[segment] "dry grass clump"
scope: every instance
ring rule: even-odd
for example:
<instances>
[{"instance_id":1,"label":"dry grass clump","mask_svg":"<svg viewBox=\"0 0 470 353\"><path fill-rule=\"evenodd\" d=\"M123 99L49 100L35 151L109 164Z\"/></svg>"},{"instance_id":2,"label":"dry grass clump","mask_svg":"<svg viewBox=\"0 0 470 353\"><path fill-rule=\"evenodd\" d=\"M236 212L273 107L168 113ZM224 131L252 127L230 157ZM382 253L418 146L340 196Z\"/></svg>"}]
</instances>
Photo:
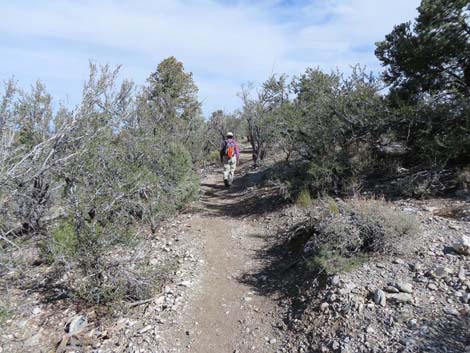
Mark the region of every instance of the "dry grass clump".
<instances>
[{"instance_id":1,"label":"dry grass clump","mask_svg":"<svg viewBox=\"0 0 470 353\"><path fill-rule=\"evenodd\" d=\"M74 284L76 292L75 293L78 297L85 300L90 303L104 304L111 303L118 303L124 301L136 301L148 299L152 297L161 290L162 285L166 280L167 272L163 272L160 268L156 268L151 266L141 266L136 269L129 268L129 264L115 264L115 266L110 266L104 270L95 277L83 278L77 278Z\"/></svg>"},{"instance_id":2,"label":"dry grass clump","mask_svg":"<svg viewBox=\"0 0 470 353\"><path fill-rule=\"evenodd\" d=\"M372 256L383 255L403 254L409 249L419 234L419 224L415 218L398 210L388 203L382 200L370 199L356 199L345 201L338 201L329 198L321 199L310 214L309 225L306 229L311 232L311 236L305 245L304 251L311 254L311 264L331 273L346 271Z\"/></svg>"}]
</instances>

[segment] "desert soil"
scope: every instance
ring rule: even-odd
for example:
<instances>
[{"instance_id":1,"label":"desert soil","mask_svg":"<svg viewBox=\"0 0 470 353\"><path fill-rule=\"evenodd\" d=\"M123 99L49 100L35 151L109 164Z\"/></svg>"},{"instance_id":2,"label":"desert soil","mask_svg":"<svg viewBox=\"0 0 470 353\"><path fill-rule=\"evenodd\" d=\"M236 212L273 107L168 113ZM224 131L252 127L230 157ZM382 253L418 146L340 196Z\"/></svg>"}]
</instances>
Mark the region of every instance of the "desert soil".
<instances>
[{"instance_id":1,"label":"desert soil","mask_svg":"<svg viewBox=\"0 0 470 353\"><path fill-rule=\"evenodd\" d=\"M248 204L242 201L250 194L249 186L250 180L248 167L243 167L238 170L234 185L229 189L224 187L221 173L216 171L206 177L202 182L203 196L189 221L186 222L186 227L192 230L186 237L193 237L192 241L201 243L197 272L193 271L193 278L188 280L185 303L173 318L174 324L162 335L165 346L164 351L173 352L215 353L226 352L277 352L282 341L280 326L278 320L276 298L260 293L243 279L261 270L266 260L260 255L268 244L266 230L263 223L247 211ZM242 161L247 165L248 153L242 153Z\"/></svg>"}]
</instances>

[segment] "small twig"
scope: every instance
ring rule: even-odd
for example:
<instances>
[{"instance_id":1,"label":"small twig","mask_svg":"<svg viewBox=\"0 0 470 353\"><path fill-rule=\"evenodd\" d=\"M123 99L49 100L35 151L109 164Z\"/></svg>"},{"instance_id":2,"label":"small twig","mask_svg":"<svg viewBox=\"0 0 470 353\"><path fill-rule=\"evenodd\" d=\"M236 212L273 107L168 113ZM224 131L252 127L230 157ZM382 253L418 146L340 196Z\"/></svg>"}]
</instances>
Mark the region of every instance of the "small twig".
<instances>
[{"instance_id":1,"label":"small twig","mask_svg":"<svg viewBox=\"0 0 470 353\"><path fill-rule=\"evenodd\" d=\"M143 300L135 302L129 304L129 307L134 307L149 303L155 300L155 298L151 298L149 299Z\"/></svg>"},{"instance_id":2,"label":"small twig","mask_svg":"<svg viewBox=\"0 0 470 353\"><path fill-rule=\"evenodd\" d=\"M20 249L20 247L16 244L4 236L2 235L0 235L0 238L4 240L10 244L14 246L18 249Z\"/></svg>"}]
</instances>

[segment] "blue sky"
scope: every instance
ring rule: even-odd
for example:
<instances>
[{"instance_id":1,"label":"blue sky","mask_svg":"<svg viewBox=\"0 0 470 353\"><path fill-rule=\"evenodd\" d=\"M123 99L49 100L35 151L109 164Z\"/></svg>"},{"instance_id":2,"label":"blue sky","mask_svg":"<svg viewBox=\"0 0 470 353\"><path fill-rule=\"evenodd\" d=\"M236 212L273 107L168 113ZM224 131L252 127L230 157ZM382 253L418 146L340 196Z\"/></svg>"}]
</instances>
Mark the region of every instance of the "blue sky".
<instances>
[{"instance_id":1,"label":"blue sky","mask_svg":"<svg viewBox=\"0 0 470 353\"><path fill-rule=\"evenodd\" d=\"M35 0L0 0L0 53L1 57L0 80L5 80L14 76L24 88L40 79L57 100L73 106L79 102L84 81L87 77L89 60L114 65L122 64L121 75L141 85L163 58L173 55L184 63L186 70L193 72L206 115L217 109L234 110L241 105L236 95L243 83L251 81L258 85L272 73L300 74L308 67L319 67L326 70L337 69L347 72L352 64L359 63L376 72L382 71L374 53L374 44L392 30L394 25L416 17L419 0L265 0L257 1L235 0Z\"/></svg>"}]
</instances>

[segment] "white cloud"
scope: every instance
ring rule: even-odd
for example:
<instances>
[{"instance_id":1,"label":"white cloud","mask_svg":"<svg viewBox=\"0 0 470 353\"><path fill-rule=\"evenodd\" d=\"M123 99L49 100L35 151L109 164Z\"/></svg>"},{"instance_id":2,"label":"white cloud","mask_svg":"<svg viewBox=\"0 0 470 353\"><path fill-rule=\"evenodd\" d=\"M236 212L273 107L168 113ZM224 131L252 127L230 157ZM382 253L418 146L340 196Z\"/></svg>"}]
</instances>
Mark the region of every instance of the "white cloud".
<instances>
[{"instance_id":1,"label":"white cloud","mask_svg":"<svg viewBox=\"0 0 470 353\"><path fill-rule=\"evenodd\" d=\"M72 91L81 89L81 82L86 76L87 58L124 65L125 72L141 83L163 58L173 55L185 63L187 69L194 72L207 113L220 106L232 110L238 103L236 93L241 83L249 80L260 82L273 71L298 74L308 66L347 69L349 65L359 62L377 70L378 64L371 50L357 50L374 44L392 30L394 24L414 19L419 0L329 0L303 1L301 5L283 5L281 1L253 1L223 2L212 0L163 0L153 1L107 0L103 1L83 0L44 0L38 3L31 0L10 2L0 5L0 10L4 15L0 24L0 49L12 56L0 70L0 75L4 78L21 71L25 77L41 77L47 84L52 74L58 86L62 74L64 84ZM72 75L69 71L70 65L80 59L84 61Z\"/></svg>"}]
</instances>

